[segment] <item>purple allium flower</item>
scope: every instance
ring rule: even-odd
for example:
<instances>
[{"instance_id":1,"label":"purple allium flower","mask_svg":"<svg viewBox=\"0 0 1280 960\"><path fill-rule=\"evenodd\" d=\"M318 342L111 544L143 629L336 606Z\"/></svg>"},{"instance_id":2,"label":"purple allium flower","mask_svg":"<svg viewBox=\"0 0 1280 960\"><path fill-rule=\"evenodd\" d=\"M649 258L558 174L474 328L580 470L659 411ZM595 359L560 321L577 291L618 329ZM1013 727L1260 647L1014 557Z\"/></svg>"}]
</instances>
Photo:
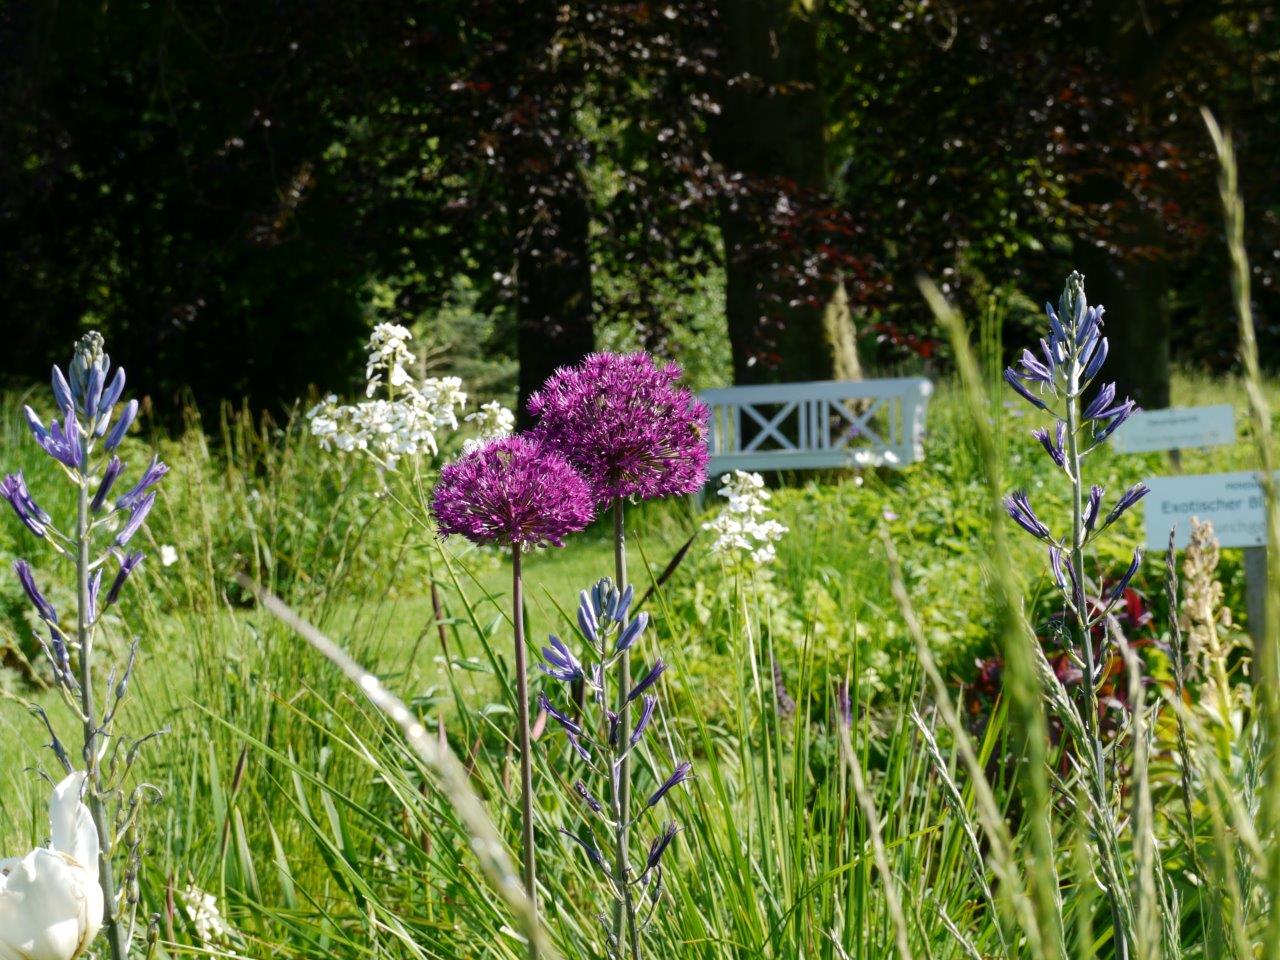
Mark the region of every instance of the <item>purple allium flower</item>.
<instances>
[{"instance_id":1,"label":"purple allium flower","mask_svg":"<svg viewBox=\"0 0 1280 960\"><path fill-rule=\"evenodd\" d=\"M35 583L33 573L27 560L19 559L14 561L13 568L28 598L37 611L42 620L50 624L58 624L58 617L56 611L43 595Z\"/></svg>"},{"instance_id":2,"label":"purple allium flower","mask_svg":"<svg viewBox=\"0 0 1280 960\"><path fill-rule=\"evenodd\" d=\"M583 678L584 674L581 663L561 640L556 635L549 635L549 646L542 649L542 654L547 663L538 665L543 672L556 679L565 682L570 682Z\"/></svg>"},{"instance_id":3,"label":"purple allium flower","mask_svg":"<svg viewBox=\"0 0 1280 960\"><path fill-rule=\"evenodd\" d=\"M561 547L565 537L586 527L595 516L589 484L560 455L540 442L524 436L511 436L488 442L443 468L430 506L442 534L459 534L476 543L492 543L529 548L548 543Z\"/></svg>"},{"instance_id":4,"label":"purple allium flower","mask_svg":"<svg viewBox=\"0 0 1280 960\"><path fill-rule=\"evenodd\" d=\"M592 354L576 367L560 368L529 401L528 410L539 420L533 433L566 457L589 480L598 503L608 503L623 497L649 498L698 492L706 482L708 457L706 438L709 410L688 388L676 385L682 373L675 363L658 367L648 354Z\"/></svg>"},{"instance_id":5,"label":"purple allium flower","mask_svg":"<svg viewBox=\"0 0 1280 960\"><path fill-rule=\"evenodd\" d=\"M668 792L691 778L692 774L692 763L687 760L677 765L673 772L648 800L647 807L652 808L663 799Z\"/></svg>"},{"instance_id":6,"label":"purple allium flower","mask_svg":"<svg viewBox=\"0 0 1280 960\"><path fill-rule=\"evenodd\" d=\"M34 500L27 487L22 472L6 476L0 483L0 493L11 505L17 516L32 533L39 537L45 536L50 517Z\"/></svg>"}]
</instances>

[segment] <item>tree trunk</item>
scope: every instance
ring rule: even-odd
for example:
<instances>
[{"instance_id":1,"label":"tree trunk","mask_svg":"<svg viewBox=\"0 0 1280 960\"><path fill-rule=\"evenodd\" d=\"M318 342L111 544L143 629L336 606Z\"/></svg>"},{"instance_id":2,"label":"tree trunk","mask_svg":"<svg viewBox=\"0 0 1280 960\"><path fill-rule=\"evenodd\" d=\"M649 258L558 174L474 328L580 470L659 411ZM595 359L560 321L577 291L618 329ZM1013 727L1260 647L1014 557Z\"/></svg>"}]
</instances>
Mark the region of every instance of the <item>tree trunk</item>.
<instances>
[{"instance_id":1,"label":"tree trunk","mask_svg":"<svg viewBox=\"0 0 1280 960\"><path fill-rule=\"evenodd\" d=\"M512 233L516 240L516 344L519 367L517 420L521 428L530 425L525 402L559 366L575 364L594 349L594 304L588 235L590 214L580 174L572 159L539 149L535 157L527 153L515 161L508 179Z\"/></svg>"},{"instance_id":2,"label":"tree trunk","mask_svg":"<svg viewBox=\"0 0 1280 960\"><path fill-rule=\"evenodd\" d=\"M725 0L720 9L723 23L722 71L728 82L721 95L721 115L713 136L718 161L732 174L739 174L746 192L777 189L792 202L804 202L808 191L825 191L828 184L825 98L823 93L815 14L785 0ZM777 272L778 241L758 205L741 196L727 198L721 205L721 227L726 259L726 313L736 384L860 378L852 314L840 278L827 276L814 297L793 289L767 291L765 285Z\"/></svg>"}]
</instances>

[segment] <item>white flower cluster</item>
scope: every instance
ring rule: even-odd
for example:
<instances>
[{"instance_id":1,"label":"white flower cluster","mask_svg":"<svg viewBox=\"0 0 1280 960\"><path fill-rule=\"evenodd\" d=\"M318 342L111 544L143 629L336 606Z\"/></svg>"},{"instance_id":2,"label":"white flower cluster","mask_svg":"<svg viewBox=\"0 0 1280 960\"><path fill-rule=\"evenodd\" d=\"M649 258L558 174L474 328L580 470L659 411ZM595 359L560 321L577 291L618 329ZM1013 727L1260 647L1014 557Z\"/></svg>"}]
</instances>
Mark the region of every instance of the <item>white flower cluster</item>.
<instances>
[{"instance_id":1,"label":"white flower cluster","mask_svg":"<svg viewBox=\"0 0 1280 960\"><path fill-rule=\"evenodd\" d=\"M402 457L422 455L434 456L439 450L438 433L458 431L460 413L465 407L468 398L458 377L433 377L415 382L408 370L417 362L408 344L413 335L403 326L387 323L376 325L368 344L366 401L343 405L332 393L306 413L312 434L324 450L365 453L386 469L394 469ZM494 401L465 418L476 423L484 438L506 435L514 425L514 414ZM388 396L372 399L383 388Z\"/></svg>"},{"instance_id":2,"label":"white flower cluster","mask_svg":"<svg viewBox=\"0 0 1280 960\"><path fill-rule=\"evenodd\" d=\"M369 351L366 368L367 389L366 396L372 399L383 381L383 373L387 374L387 382L393 391L411 384L412 378L406 367L414 364L417 360L407 344L413 335L405 326L389 323L383 323L375 326L367 346Z\"/></svg>"},{"instance_id":3,"label":"white flower cluster","mask_svg":"<svg viewBox=\"0 0 1280 960\"><path fill-rule=\"evenodd\" d=\"M193 926L196 937L202 944L208 946L229 944L238 940L238 934L222 915L218 907L216 896L203 890L194 884L188 884L181 894L182 905Z\"/></svg>"},{"instance_id":4,"label":"white flower cluster","mask_svg":"<svg viewBox=\"0 0 1280 960\"><path fill-rule=\"evenodd\" d=\"M717 493L728 500L716 518L703 524L703 528L718 535L711 548L714 554L732 560L746 559L757 565L769 563L776 558L776 544L789 529L768 515L770 494L764 487L764 478L758 473L737 470L721 477L722 486Z\"/></svg>"},{"instance_id":5,"label":"white flower cluster","mask_svg":"<svg viewBox=\"0 0 1280 960\"><path fill-rule=\"evenodd\" d=\"M515 429L515 418L514 413L497 401L491 401L484 404L476 411L466 416L465 420L473 425L477 432L477 438L465 441L464 447L469 450L488 440L509 436Z\"/></svg>"}]
</instances>

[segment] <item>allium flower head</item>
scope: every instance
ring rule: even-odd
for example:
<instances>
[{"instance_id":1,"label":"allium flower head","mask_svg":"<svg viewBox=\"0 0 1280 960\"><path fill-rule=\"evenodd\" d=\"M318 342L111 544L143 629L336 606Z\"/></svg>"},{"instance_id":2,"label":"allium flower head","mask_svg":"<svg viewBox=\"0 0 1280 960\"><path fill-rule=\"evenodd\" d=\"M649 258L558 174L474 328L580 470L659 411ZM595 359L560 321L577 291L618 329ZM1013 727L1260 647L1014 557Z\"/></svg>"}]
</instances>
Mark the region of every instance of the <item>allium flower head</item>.
<instances>
[{"instance_id":1,"label":"allium flower head","mask_svg":"<svg viewBox=\"0 0 1280 960\"><path fill-rule=\"evenodd\" d=\"M594 511L590 487L565 459L541 443L520 435L495 440L476 448L442 470L433 498L432 511L442 534L459 534L474 542L532 547L547 543L561 546L566 535L582 530L593 519Z\"/></svg>"},{"instance_id":2,"label":"allium flower head","mask_svg":"<svg viewBox=\"0 0 1280 960\"><path fill-rule=\"evenodd\" d=\"M598 502L605 503L624 497L652 498L699 491L706 481L708 454L706 442L708 410L687 387L678 386L681 370L675 363L659 367L648 354L591 354L578 366L559 369L529 401L529 410L538 420L533 434L567 458L590 482Z\"/></svg>"}]
</instances>

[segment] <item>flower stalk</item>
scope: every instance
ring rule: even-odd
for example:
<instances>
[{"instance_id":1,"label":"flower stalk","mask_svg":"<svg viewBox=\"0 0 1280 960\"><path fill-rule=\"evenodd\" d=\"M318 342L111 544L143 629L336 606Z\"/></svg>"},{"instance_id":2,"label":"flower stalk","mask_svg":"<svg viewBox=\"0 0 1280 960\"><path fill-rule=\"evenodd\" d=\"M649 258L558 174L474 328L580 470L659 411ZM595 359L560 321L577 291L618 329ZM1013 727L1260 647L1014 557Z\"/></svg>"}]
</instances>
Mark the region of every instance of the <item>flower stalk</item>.
<instances>
[{"instance_id":1,"label":"flower stalk","mask_svg":"<svg viewBox=\"0 0 1280 960\"><path fill-rule=\"evenodd\" d=\"M640 959L640 944L627 866L627 851L629 847L629 822L631 806L631 780L630 751L626 750L618 760L614 783L615 852L614 883L620 894L615 903L613 919L613 935L616 944L629 943L633 959ZM614 541L615 582L619 591L625 594L628 588L626 547L625 502L620 496L614 500L612 512ZM627 697L631 687L630 647L623 650L619 659L617 705L618 727L617 741L620 746L629 742L631 733Z\"/></svg>"},{"instance_id":2,"label":"flower stalk","mask_svg":"<svg viewBox=\"0 0 1280 960\"><path fill-rule=\"evenodd\" d=\"M92 533L89 506L88 478L81 474L78 478L78 507L75 539L77 578L77 638L79 649L79 669L83 738L83 758L86 774L85 800L99 837L99 881L102 887L104 904L103 927L113 960L125 960L129 953L130 933L120 915L120 904L112 865L113 827L104 798L105 789L101 772L99 743L100 729L95 702L92 659L94 623L90 590Z\"/></svg>"},{"instance_id":3,"label":"flower stalk","mask_svg":"<svg viewBox=\"0 0 1280 960\"><path fill-rule=\"evenodd\" d=\"M538 916L536 878L530 720L524 622L521 546L517 543L512 545L512 616L514 628L515 663L520 760L522 833L522 873L525 891L530 903L535 924ZM531 937L527 954L533 960L538 956L536 943Z\"/></svg>"},{"instance_id":4,"label":"flower stalk","mask_svg":"<svg viewBox=\"0 0 1280 960\"><path fill-rule=\"evenodd\" d=\"M1102 522L1098 522L1104 491L1100 486L1084 487L1084 458L1113 434L1137 408L1131 399L1117 400L1114 383L1102 384L1087 405L1083 398L1107 357L1109 341L1102 335L1104 307L1087 305L1083 276L1074 272L1068 278L1056 312L1046 305L1050 336L1040 341L1041 356L1025 350L1018 365L1005 370L1005 380L1025 400L1056 418L1053 432L1043 429L1034 432L1050 459L1065 473L1071 486L1072 524L1066 536L1059 538L1036 514L1025 492L1014 492L1004 501L1011 517L1022 529L1048 546L1052 575L1063 595L1064 618L1072 659L1082 672L1083 705L1066 705L1081 732L1082 767L1090 819L1099 856L1099 869L1112 917L1117 960L1128 960L1134 944L1133 902L1123 879L1118 846L1119 826L1113 809L1099 713L1098 689L1103 680L1101 651L1095 647L1094 629L1111 630L1111 611L1141 563L1141 550L1135 551L1132 562L1115 587L1091 597L1084 553L1088 543L1143 498L1149 489L1141 483L1124 492Z\"/></svg>"}]
</instances>

